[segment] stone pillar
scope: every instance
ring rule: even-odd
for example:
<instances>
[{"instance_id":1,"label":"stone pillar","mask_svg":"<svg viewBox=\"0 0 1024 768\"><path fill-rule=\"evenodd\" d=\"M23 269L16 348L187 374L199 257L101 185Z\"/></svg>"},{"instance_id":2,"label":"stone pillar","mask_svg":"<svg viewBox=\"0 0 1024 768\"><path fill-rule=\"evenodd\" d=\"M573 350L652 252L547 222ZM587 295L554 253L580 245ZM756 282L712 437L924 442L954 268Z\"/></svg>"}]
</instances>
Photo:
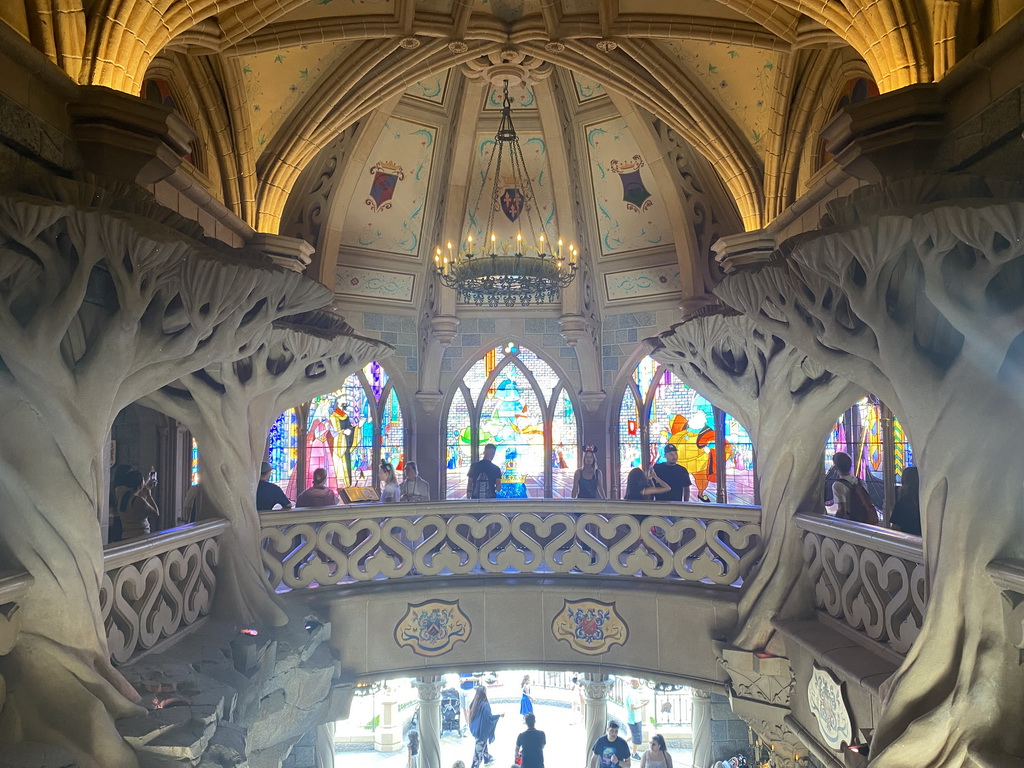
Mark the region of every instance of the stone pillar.
<instances>
[{"instance_id":1,"label":"stone pillar","mask_svg":"<svg viewBox=\"0 0 1024 768\"><path fill-rule=\"evenodd\" d=\"M419 704L419 715L418 719L420 743L419 752L419 768L441 768L440 747L440 728L441 724L440 697L444 684L443 679L433 676L419 679L413 683L418 692Z\"/></svg>"},{"instance_id":2,"label":"stone pillar","mask_svg":"<svg viewBox=\"0 0 1024 768\"><path fill-rule=\"evenodd\" d=\"M613 683L612 679L597 675L585 674L582 681L584 693L584 721L586 734L584 748L586 759L585 765L589 765L589 757L593 746L597 739L606 732L608 721L608 709L607 705L608 695L612 689Z\"/></svg>"},{"instance_id":3,"label":"stone pillar","mask_svg":"<svg viewBox=\"0 0 1024 768\"><path fill-rule=\"evenodd\" d=\"M693 689L692 694L692 729L693 751L692 768L710 768L712 761L711 695L708 691Z\"/></svg>"},{"instance_id":4,"label":"stone pillar","mask_svg":"<svg viewBox=\"0 0 1024 768\"><path fill-rule=\"evenodd\" d=\"M393 753L401 750L403 746L402 729L399 719L398 704L390 689L385 689L382 702L379 724L374 733L374 747L377 752Z\"/></svg>"}]
</instances>

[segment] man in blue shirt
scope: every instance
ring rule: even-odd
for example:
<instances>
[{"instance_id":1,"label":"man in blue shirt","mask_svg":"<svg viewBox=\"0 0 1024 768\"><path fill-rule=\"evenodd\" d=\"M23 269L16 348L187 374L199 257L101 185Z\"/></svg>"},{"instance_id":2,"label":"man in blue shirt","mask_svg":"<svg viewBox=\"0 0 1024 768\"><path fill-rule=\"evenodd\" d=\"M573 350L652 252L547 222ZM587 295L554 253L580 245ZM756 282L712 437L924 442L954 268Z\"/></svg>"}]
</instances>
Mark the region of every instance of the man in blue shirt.
<instances>
[{"instance_id":1,"label":"man in blue shirt","mask_svg":"<svg viewBox=\"0 0 1024 768\"><path fill-rule=\"evenodd\" d=\"M280 505L282 509L291 509L291 502L279 486L269 481L269 476L273 468L268 462L264 461L261 465L259 482L256 493L256 511L265 511L274 509L275 505Z\"/></svg>"}]
</instances>

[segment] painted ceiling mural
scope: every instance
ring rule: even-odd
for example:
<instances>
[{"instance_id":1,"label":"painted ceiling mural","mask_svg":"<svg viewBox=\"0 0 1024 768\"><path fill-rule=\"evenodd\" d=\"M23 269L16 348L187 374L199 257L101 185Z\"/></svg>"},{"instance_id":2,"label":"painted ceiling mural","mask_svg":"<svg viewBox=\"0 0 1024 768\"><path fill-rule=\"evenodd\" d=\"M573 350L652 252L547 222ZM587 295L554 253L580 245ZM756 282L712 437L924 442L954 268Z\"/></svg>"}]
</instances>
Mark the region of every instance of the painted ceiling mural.
<instances>
[{"instance_id":1,"label":"painted ceiling mural","mask_svg":"<svg viewBox=\"0 0 1024 768\"><path fill-rule=\"evenodd\" d=\"M328 17L336 17L385 14L395 14L396 0L307 0L307 2L285 15L282 20L287 21L314 19Z\"/></svg>"},{"instance_id":2,"label":"painted ceiling mural","mask_svg":"<svg viewBox=\"0 0 1024 768\"><path fill-rule=\"evenodd\" d=\"M423 100L439 105L443 105L450 81L451 70L446 70L445 72L433 75L416 82L405 91L405 95L415 99Z\"/></svg>"},{"instance_id":3,"label":"painted ceiling mural","mask_svg":"<svg viewBox=\"0 0 1024 768\"><path fill-rule=\"evenodd\" d=\"M342 234L342 247L418 257L424 205L431 171L437 128L393 117L388 120L369 157L360 181L349 205Z\"/></svg>"},{"instance_id":4,"label":"painted ceiling mural","mask_svg":"<svg viewBox=\"0 0 1024 768\"><path fill-rule=\"evenodd\" d=\"M352 45L343 43L320 43L289 48L246 56L240 59L250 113L254 144L259 152L270 140L303 96L312 89L321 76L347 54Z\"/></svg>"},{"instance_id":5,"label":"painted ceiling mural","mask_svg":"<svg viewBox=\"0 0 1024 768\"><path fill-rule=\"evenodd\" d=\"M542 226L550 239L554 239L557 234L557 221L546 142L540 133L517 131L526 167L530 174ZM493 173L487 174L488 162L495 146L494 134L480 132L477 137L473 171L470 179L466 221L460 236L471 233L478 244L486 238L483 229L486 225L488 200L493 183ZM514 220L512 216L502 210L497 210L493 218L498 252L515 252L516 235L521 234L527 242L533 235L540 236L540 232L530 233L525 217ZM502 179L498 189L512 188L513 184L507 177L508 166L502 168ZM484 200L477 212L473 210L482 193Z\"/></svg>"},{"instance_id":6,"label":"painted ceiling mural","mask_svg":"<svg viewBox=\"0 0 1024 768\"><path fill-rule=\"evenodd\" d=\"M536 110L537 106L535 94L532 88L528 86L510 86L509 91L513 113L523 110ZM484 112L500 112L503 106L503 92L495 87L489 91L484 106Z\"/></svg>"},{"instance_id":7,"label":"painted ceiling mural","mask_svg":"<svg viewBox=\"0 0 1024 768\"><path fill-rule=\"evenodd\" d=\"M673 247L674 239L667 213L641 151L623 119L618 117L588 125L585 129L602 255L607 256L654 248L665 249Z\"/></svg>"},{"instance_id":8,"label":"painted ceiling mural","mask_svg":"<svg viewBox=\"0 0 1024 768\"><path fill-rule=\"evenodd\" d=\"M723 109L738 125L759 156L763 158L767 143L765 138L769 122L769 102L777 72L775 65L777 56L774 51L746 46L733 46L712 42L706 43L666 41L665 45L677 56L681 64L706 85Z\"/></svg>"},{"instance_id":9,"label":"painted ceiling mural","mask_svg":"<svg viewBox=\"0 0 1024 768\"><path fill-rule=\"evenodd\" d=\"M585 75L573 72L572 76L578 104L583 104L603 97L607 97L607 93L601 84L589 77Z\"/></svg>"}]
</instances>

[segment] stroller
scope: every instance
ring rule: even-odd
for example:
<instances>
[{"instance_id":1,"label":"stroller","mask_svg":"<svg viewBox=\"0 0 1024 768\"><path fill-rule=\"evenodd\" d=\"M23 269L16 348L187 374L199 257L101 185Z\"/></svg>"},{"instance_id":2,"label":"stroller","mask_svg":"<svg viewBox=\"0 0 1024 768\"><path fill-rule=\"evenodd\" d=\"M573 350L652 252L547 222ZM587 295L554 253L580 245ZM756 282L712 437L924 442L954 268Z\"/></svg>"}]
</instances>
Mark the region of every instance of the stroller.
<instances>
[{"instance_id":1,"label":"stroller","mask_svg":"<svg viewBox=\"0 0 1024 768\"><path fill-rule=\"evenodd\" d=\"M442 691L440 709L441 707L441 736L447 731L453 731L458 735L461 730L461 702L459 692L456 688L447 688Z\"/></svg>"}]
</instances>

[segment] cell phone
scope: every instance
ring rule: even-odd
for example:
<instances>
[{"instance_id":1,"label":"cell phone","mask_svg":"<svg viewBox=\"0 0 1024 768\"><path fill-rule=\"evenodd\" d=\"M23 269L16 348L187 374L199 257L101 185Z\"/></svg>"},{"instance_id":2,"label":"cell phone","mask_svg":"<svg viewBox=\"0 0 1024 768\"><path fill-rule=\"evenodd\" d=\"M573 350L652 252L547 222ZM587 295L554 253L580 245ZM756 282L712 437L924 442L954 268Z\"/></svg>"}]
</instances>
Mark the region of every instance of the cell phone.
<instances>
[{"instance_id":1,"label":"cell phone","mask_svg":"<svg viewBox=\"0 0 1024 768\"><path fill-rule=\"evenodd\" d=\"M152 487L156 487L158 482L157 475L156 471L151 471L149 475L149 485Z\"/></svg>"}]
</instances>

